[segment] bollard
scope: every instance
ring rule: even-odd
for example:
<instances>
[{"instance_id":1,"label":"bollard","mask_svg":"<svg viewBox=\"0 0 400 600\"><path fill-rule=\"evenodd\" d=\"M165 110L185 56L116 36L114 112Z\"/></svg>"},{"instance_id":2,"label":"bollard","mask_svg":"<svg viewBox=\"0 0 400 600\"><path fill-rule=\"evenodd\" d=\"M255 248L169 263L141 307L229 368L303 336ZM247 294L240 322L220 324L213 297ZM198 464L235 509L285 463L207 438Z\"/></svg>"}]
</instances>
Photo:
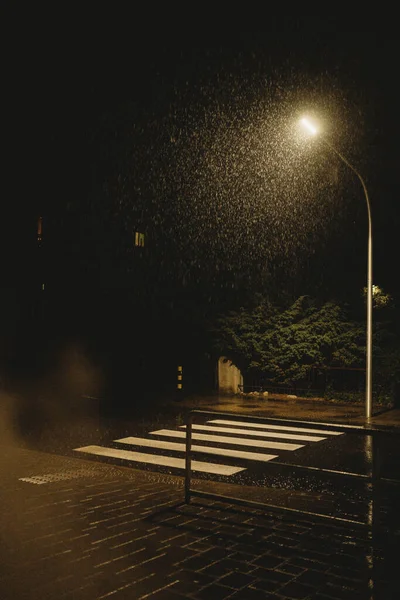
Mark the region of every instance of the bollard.
<instances>
[{"instance_id":1,"label":"bollard","mask_svg":"<svg viewBox=\"0 0 400 600\"><path fill-rule=\"evenodd\" d=\"M185 503L188 504L190 503L190 498L191 476L191 453L192 431L192 416L190 413L187 418L186 427L186 445L185 468Z\"/></svg>"},{"instance_id":2,"label":"bollard","mask_svg":"<svg viewBox=\"0 0 400 600\"><path fill-rule=\"evenodd\" d=\"M183 395L183 368L180 364L177 368L177 382L176 387L177 399L181 399Z\"/></svg>"}]
</instances>

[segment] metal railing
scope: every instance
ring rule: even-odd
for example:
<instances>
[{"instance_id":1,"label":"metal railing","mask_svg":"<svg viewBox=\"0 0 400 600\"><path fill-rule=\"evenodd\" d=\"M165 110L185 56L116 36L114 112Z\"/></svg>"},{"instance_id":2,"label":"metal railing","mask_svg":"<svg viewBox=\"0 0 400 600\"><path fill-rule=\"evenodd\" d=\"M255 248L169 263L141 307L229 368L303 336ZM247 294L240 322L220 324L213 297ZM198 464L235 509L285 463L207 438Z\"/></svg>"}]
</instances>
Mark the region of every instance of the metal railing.
<instances>
[{"instance_id":1,"label":"metal railing","mask_svg":"<svg viewBox=\"0 0 400 600\"><path fill-rule=\"evenodd\" d=\"M382 436L395 436L400 438L400 434L396 431L376 429L370 426L346 425L321 422L271 418L255 417L244 414L197 410L192 410L186 417L186 445L185 468L185 501L188 505L192 497L211 498L227 502L260 509L265 508L332 520L354 525L373 526L375 523L354 520L327 514L313 512L290 507L265 503L193 489L191 488L192 474L191 462L192 458L192 427L193 421L197 416L228 417L232 420L246 420L273 424L305 426L317 429L322 426L334 432L371 436L373 443L372 449L371 474L356 473L288 463L273 460L268 465L287 467L294 470L344 477L361 481L372 484L372 493L377 482L393 484L400 484L400 480L380 476L382 464L379 440Z\"/></svg>"}]
</instances>

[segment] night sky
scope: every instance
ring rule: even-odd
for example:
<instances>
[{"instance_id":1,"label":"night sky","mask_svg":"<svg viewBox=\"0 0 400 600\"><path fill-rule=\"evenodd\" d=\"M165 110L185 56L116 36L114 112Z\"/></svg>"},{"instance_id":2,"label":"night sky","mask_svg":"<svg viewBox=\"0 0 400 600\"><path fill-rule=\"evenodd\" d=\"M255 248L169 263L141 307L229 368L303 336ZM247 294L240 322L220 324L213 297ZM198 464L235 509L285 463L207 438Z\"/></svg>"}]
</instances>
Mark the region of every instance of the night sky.
<instances>
[{"instance_id":1,"label":"night sky","mask_svg":"<svg viewBox=\"0 0 400 600\"><path fill-rule=\"evenodd\" d=\"M191 142L197 130L204 154L210 145L221 143L221 128L255 127L260 124L262 105L266 113L281 110L290 117L310 105L311 112L327 121L327 135L361 171L369 188L373 212L376 280L384 286L398 290L396 271L392 264L396 248L395 240L398 224L396 166L398 162L398 93L394 82L399 43L392 37L369 32L331 32L329 24L315 21L306 29L300 24L288 30L201 37L134 33L125 43L113 38L100 43L98 36L74 39L51 37L22 45L11 63L10 105L12 120L10 140L17 159L16 172L25 171L25 177L17 177L16 187L30 181L29 192L15 190L18 200L34 212L54 213L76 203L85 208L89 195L106 183L113 185L118 175L131 178L127 192L131 199L121 208L129 221L129 212L138 200L137 187L145 196L178 195L177 182L182 172L154 192L149 176L133 171L139 161L154 160L153 174L156 179L168 161L168 170L191 168L200 155ZM358 252L363 248L363 209L355 206L347 224L344 218L339 226L349 228ZM343 194L343 185L352 188L347 203L364 202L361 190L340 164L338 192ZM180 156L169 156L160 146L167 139L178 138L181 132ZM216 122L204 134L206 117ZM237 138L231 138L226 144L233 153ZM334 159L324 156L327 172ZM335 246L334 237L325 241ZM256 108L256 124L251 122ZM358 221L352 231L352 218ZM331 116L338 118L335 122L329 122ZM135 154L141 146L142 156ZM188 193L194 194L193 185Z\"/></svg>"},{"instance_id":2,"label":"night sky","mask_svg":"<svg viewBox=\"0 0 400 600\"><path fill-rule=\"evenodd\" d=\"M123 286L137 273L132 236L143 228L145 235L155 305L161 307L177 303L190 314L194 304L228 309L258 291L283 292L292 298L304 293L356 302L366 281L367 218L362 189L354 176L315 141L297 139L295 121L307 112L322 122L328 139L361 171L371 196L374 236L374 281L398 301L400 290L397 264L399 220L398 192L399 136L397 69L399 45L395 35L366 31L339 31L337 23L313 19L270 31L207 35L147 32L136 26L129 36L103 31L60 32L54 28L10 44L6 78L7 123L5 137L11 162L6 177L9 201L3 201L7 217L3 235L6 285L18 284L32 273L31 247L37 215L44 215L44 235L52 249L46 268L46 281L72 289L83 284L94 289Z\"/></svg>"}]
</instances>

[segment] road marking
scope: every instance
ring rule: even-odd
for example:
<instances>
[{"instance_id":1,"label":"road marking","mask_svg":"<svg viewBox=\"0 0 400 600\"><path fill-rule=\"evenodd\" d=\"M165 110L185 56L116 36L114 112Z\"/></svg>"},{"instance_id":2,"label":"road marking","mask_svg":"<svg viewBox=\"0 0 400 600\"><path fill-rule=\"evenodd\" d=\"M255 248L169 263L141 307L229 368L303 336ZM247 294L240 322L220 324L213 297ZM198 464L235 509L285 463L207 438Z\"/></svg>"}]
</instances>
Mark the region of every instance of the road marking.
<instances>
[{"instance_id":1,"label":"road marking","mask_svg":"<svg viewBox=\"0 0 400 600\"><path fill-rule=\"evenodd\" d=\"M192 451L217 455L257 461L266 462L278 457L277 455L266 454L262 453L250 452L203 446L195 445L191 446ZM143 446L168 450L175 451L185 452L185 442L169 442L162 440L148 439L129 436L129 437L113 440L118 443L122 443L130 445Z\"/></svg>"},{"instance_id":2,"label":"road marking","mask_svg":"<svg viewBox=\"0 0 400 600\"><path fill-rule=\"evenodd\" d=\"M270 432L264 432L253 430L248 430L225 427L216 427L205 425L192 424L192 430L198 430L228 433L232 433L240 435L264 437L270 437L274 438L298 440L303 441L318 442L327 438L313 436L284 433ZM186 424L179 427L182 428L186 428Z\"/></svg>"},{"instance_id":3,"label":"road marking","mask_svg":"<svg viewBox=\"0 0 400 600\"><path fill-rule=\"evenodd\" d=\"M261 424L253 422L246 422L218 419L216 420L207 421L209 423L227 425L234 425L248 427L267 429L272 429L288 431L295 431L307 433L312 433L326 435L331 435L335 436L339 435L343 435L343 432L332 431L307 428L286 426L267 424Z\"/></svg>"},{"instance_id":4,"label":"road marking","mask_svg":"<svg viewBox=\"0 0 400 600\"><path fill-rule=\"evenodd\" d=\"M109 457L138 462L164 466L181 469L185 469L185 459L175 458L155 455L104 447L95 445L88 446L74 449L75 451L102 456ZM191 461L191 469L195 471L223 475L232 475L244 470L244 468L235 467L226 465L222 465L197 461Z\"/></svg>"},{"instance_id":5,"label":"road marking","mask_svg":"<svg viewBox=\"0 0 400 600\"><path fill-rule=\"evenodd\" d=\"M278 450L286 450L293 451L304 447L304 445L271 441L267 441L251 439L244 439L225 436L210 435L192 432L192 439L203 441L210 441L215 443L219 443L252 447L268 448ZM180 431L162 429L161 430L149 432L150 435L156 435L172 437L186 438L186 432Z\"/></svg>"}]
</instances>

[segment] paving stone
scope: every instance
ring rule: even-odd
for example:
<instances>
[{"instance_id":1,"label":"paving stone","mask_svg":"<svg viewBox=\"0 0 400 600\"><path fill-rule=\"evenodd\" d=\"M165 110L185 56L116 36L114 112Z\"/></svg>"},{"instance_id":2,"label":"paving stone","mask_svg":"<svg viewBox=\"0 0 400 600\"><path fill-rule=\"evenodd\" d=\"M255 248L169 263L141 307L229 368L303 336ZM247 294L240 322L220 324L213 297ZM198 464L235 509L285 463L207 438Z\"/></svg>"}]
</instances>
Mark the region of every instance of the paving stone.
<instances>
[{"instance_id":1,"label":"paving stone","mask_svg":"<svg viewBox=\"0 0 400 600\"><path fill-rule=\"evenodd\" d=\"M336 554L331 557L331 561L333 565L344 566L350 568L356 569L362 566L365 562L365 556L364 552L361 556L357 556L357 557L342 553L343 554Z\"/></svg>"},{"instance_id":2,"label":"paving stone","mask_svg":"<svg viewBox=\"0 0 400 600\"><path fill-rule=\"evenodd\" d=\"M204 588L198 592L194 594L194 598L198 598L200 600L222 600L232 594L232 589L216 584L212 584Z\"/></svg>"},{"instance_id":3,"label":"paving stone","mask_svg":"<svg viewBox=\"0 0 400 600\"><path fill-rule=\"evenodd\" d=\"M201 556L212 562L213 562L217 560L220 560L227 557L230 551L226 549L219 546L217 546L203 552Z\"/></svg>"},{"instance_id":4,"label":"paving stone","mask_svg":"<svg viewBox=\"0 0 400 600\"><path fill-rule=\"evenodd\" d=\"M239 561L235 560L231 558L225 558L210 565L201 570L202 572L211 574L215 574L221 576L227 573L236 571L242 573L249 573L253 571L256 567L252 564Z\"/></svg>"},{"instance_id":5,"label":"paving stone","mask_svg":"<svg viewBox=\"0 0 400 600\"><path fill-rule=\"evenodd\" d=\"M277 557L288 558L295 556L299 552L295 548L277 544L272 542L263 542L259 547L259 553L261 552L265 553L267 552Z\"/></svg>"},{"instance_id":6,"label":"paving stone","mask_svg":"<svg viewBox=\"0 0 400 600\"><path fill-rule=\"evenodd\" d=\"M260 589L256 589L248 587L238 591L229 596L229 600L278 600L278 596L272 595Z\"/></svg>"},{"instance_id":7,"label":"paving stone","mask_svg":"<svg viewBox=\"0 0 400 600\"><path fill-rule=\"evenodd\" d=\"M259 531L255 531L251 532L246 531L244 532L237 532L236 535L240 540L241 543L250 545L254 545L258 544L263 541L263 537L261 533Z\"/></svg>"},{"instance_id":8,"label":"paving stone","mask_svg":"<svg viewBox=\"0 0 400 600\"><path fill-rule=\"evenodd\" d=\"M250 573L257 567L251 563L247 561L240 561L230 556L227 558L219 562L228 568L232 571L238 571L244 573Z\"/></svg>"},{"instance_id":9,"label":"paving stone","mask_svg":"<svg viewBox=\"0 0 400 600\"><path fill-rule=\"evenodd\" d=\"M358 582L364 581L368 573L368 568L366 567L361 570L356 570L347 568L343 566L339 567L335 566L330 569L328 573L338 577L344 578L347 580Z\"/></svg>"},{"instance_id":10,"label":"paving stone","mask_svg":"<svg viewBox=\"0 0 400 600\"><path fill-rule=\"evenodd\" d=\"M270 569L259 567L250 573L253 577L275 582L283 584L288 582L294 579L294 575L290 573L286 573L279 570L274 569Z\"/></svg>"},{"instance_id":11,"label":"paving stone","mask_svg":"<svg viewBox=\"0 0 400 600\"><path fill-rule=\"evenodd\" d=\"M253 564L264 568L274 568L283 563L285 561L281 557L277 557L269 554L265 554L255 560Z\"/></svg>"},{"instance_id":12,"label":"paving stone","mask_svg":"<svg viewBox=\"0 0 400 600\"><path fill-rule=\"evenodd\" d=\"M292 546L294 547L298 545L299 541L299 536L295 535L291 535L287 534L286 536L283 532L280 536L276 533L274 533L267 538L269 542L271 542L284 546Z\"/></svg>"},{"instance_id":13,"label":"paving stone","mask_svg":"<svg viewBox=\"0 0 400 600\"><path fill-rule=\"evenodd\" d=\"M323 564L327 563L328 567L331 563L331 558L332 554L330 553L324 553L317 551L313 551L309 549L303 548L305 549L302 548L301 552L301 556L309 560L319 562Z\"/></svg>"},{"instance_id":14,"label":"paving stone","mask_svg":"<svg viewBox=\"0 0 400 600\"><path fill-rule=\"evenodd\" d=\"M238 552L230 552L229 557L229 559L231 559L242 562L251 564L254 559L255 559L255 556L251 554L237 551Z\"/></svg>"},{"instance_id":15,"label":"paving stone","mask_svg":"<svg viewBox=\"0 0 400 600\"><path fill-rule=\"evenodd\" d=\"M332 597L330 597L326 595L319 592L316 592L314 595L310 596L310 599L313 600L332 600Z\"/></svg>"},{"instance_id":16,"label":"paving stone","mask_svg":"<svg viewBox=\"0 0 400 600\"><path fill-rule=\"evenodd\" d=\"M157 591L150 596L149 595L149 600L184 600L185 596L176 592L174 592L172 587L172 589L166 589L158 591ZM131 595L129 599L129 600L133 600Z\"/></svg>"},{"instance_id":17,"label":"paving stone","mask_svg":"<svg viewBox=\"0 0 400 600\"><path fill-rule=\"evenodd\" d=\"M182 562L181 565L183 568L195 571L199 571L211 565L215 561L211 560L206 556L205 557L203 552Z\"/></svg>"},{"instance_id":18,"label":"paving stone","mask_svg":"<svg viewBox=\"0 0 400 600\"><path fill-rule=\"evenodd\" d=\"M366 574L362 579L358 580L350 579L346 577L343 577L339 575L334 575L327 572L327 581L330 585L334 585L338 587L343 587L347 589L354 590L358 590L368 585L368 581L370 580L371 574Z\"/></svg>"},{"instance_id":19,"label":"paving stone","mask_svg":"<svg viewBox=\"0 0 400 600\"><path fill-rule=\"evenodd\" d=\"M310 569L297 576L295 581L303 584L312 585L313 587L317 587L325 584L329 575L322 571L312 570L314 569Z\"/></svg>"},{"instance_id":20,"label":"paving stone","mask_svg":"<svg viewBox=\"0 0 400 600\"><path fill-rule=\"evenodd\" d=\"M309 532L308 528L294 523L290 523L280 522L278 521L275 526L275 530L276 530L280 532L288 532L292 534L302 535L304 533L309 533Z\"/></svg>"},{"instance_id":21,"label":"paving stone","mask_svg":"<svg viewBox=\"0 0 400 600\"><path fill-rule=\"evenodd\" d=\"M308 585L304 585L296 582L292 582L280 588L279 593L284 597L299 599L307 598L316 592L316 589Z\"/></svg>"},{"instance_id":22,"label":"paving stone","mask_svg":"<svg viewBox=\"0 0 400 600\"><path fill-rule=\"evenodd\" d=\"M192 541L187 544L186 543L186 539L180 541L182 542L180 543L185 542L183 546L184 547L195 552L202 552L208 549L209 549L210 545L208 543L201 541L195 540L197 541Z\"/></svg>"},{"instance_id":23,"label":"paving stone","mask_svg":"<svg viewBox=\"0 0 400 600\"><path fill-rule=\"evenodd\" d=\"M172 546L167 548L160 548L160 550L165 552L171 566L175 568L178 568L183 565L186 560L198 555L187 548L185 548Z\"/></svg>"},{"instance_id":24,"label":"paving stone","mask_svg":"<svg viewBox=\"0 0 400 600\"><path fill-rule=\"evenodd\" d=\"M259 535L256 533L249 533L247 529L237 527L237 526L226 525L224 526L218 525L214 535L222 536L228 539L232 539L236 541L238 537L244 543L255 543L259 539Z\"/></svg>"},{"instance_id":25,"label":"paving stone","mask_svg":"<svg viewBox=\"0 0 400 600\"><path fill-rule=\"evenodd\" d=\"M295 556L288 561L287 564L307 569L308 568L325 572L329 569L330 565L325 563L320 562L309 558L308 559L301 556Z\"/></svg>"},{"instance_id":26,"label":"paving stone","mask_svg":"<svg viewBox=\"0 0 400 600\"><path fill-rule=\"evenodd\" d=\"M238 543L233 543L231 547L232 551L235 551L242 552L249 555L258 556L259 554L259 549L253 545L240 542Z\"/></svg>"},{"instance_id":27,"label":"paving stone","mask_svg":"<svg viewBox=\"0 0 400 600\"><path fill-rule=\"evenodd\" d=\"M283 564L279 566L279 571L290 574L295 575L299 574L305 571L305 568L288 563L283 563Z\"/></svg>"},{"instance_id":28,"label":"paving stone","mask_svg":"<svg viewBox=\"0 0 400 600\"><path fill-rule=\"evenodd\" d=\"M204 587L209 585L215 582L216 578L208 574L201 572L196 572L184 569L172 572L168 575L166 581L177 581L174 585L174 591L185 594L195 593Z\"/></svg>"},{"instance_id":29,"label":"paving stone","mask_svg":"<svg viewBox=\"0 0 400 600\"><path fill-rule=\"evenodd\" d=\"M332 582L328 581L325 586L321 588L321 592L332 598L340 600L364 600L369 597L367 585L358 588L356 589L349 589L346 587L338 585L334 585Z\"/></svg>"},{"instance_id":30,"label":"paving stone","mask_svg":"<svg viewBox=\"0 0 400 600\"><path fill-rule=\"evenodd\" d=\"M225 564L224 561L218 561L202 569L200 572L213 577L218 578L228 573L233 572L230 566Z\"/></svg>"},{"instance_id":31,"label":"paving stone","mask_svg":"<svg viewBox=\"0 0 400 600\"><path fill-rule=\"evenodd\" d=\"M230 587L235 589L239 589L243 587L248 586L255 582L257 580L252 575L246 574L239 572L234 572L220 578L218 582L221 585Z\"/></svg>"},{"instance_id":32,"label":"paving stone","mask_svg":"<svg viewBox=\"0 0 400 600\"><path fill-rule=\"evenodd\" d=\"M219 534L212 534L202 540L204 542L208 542L213 546L221 546L224 548L228 549L232 549L234 542L228 538L225 537Z\"/></svg>"},{"instance_id":33,"label":"paving stone","mask_svg":"<svg viewBox=\"0 0 400 600\"><path fill-rule=\"evenodd\" d=\"M274 592L280 588L281 588L282 584L278 582L269 580L267 579L259 579L251 586L252 588L257 590L261 590L265 592Z\"/></svg>"}]
</instances>

